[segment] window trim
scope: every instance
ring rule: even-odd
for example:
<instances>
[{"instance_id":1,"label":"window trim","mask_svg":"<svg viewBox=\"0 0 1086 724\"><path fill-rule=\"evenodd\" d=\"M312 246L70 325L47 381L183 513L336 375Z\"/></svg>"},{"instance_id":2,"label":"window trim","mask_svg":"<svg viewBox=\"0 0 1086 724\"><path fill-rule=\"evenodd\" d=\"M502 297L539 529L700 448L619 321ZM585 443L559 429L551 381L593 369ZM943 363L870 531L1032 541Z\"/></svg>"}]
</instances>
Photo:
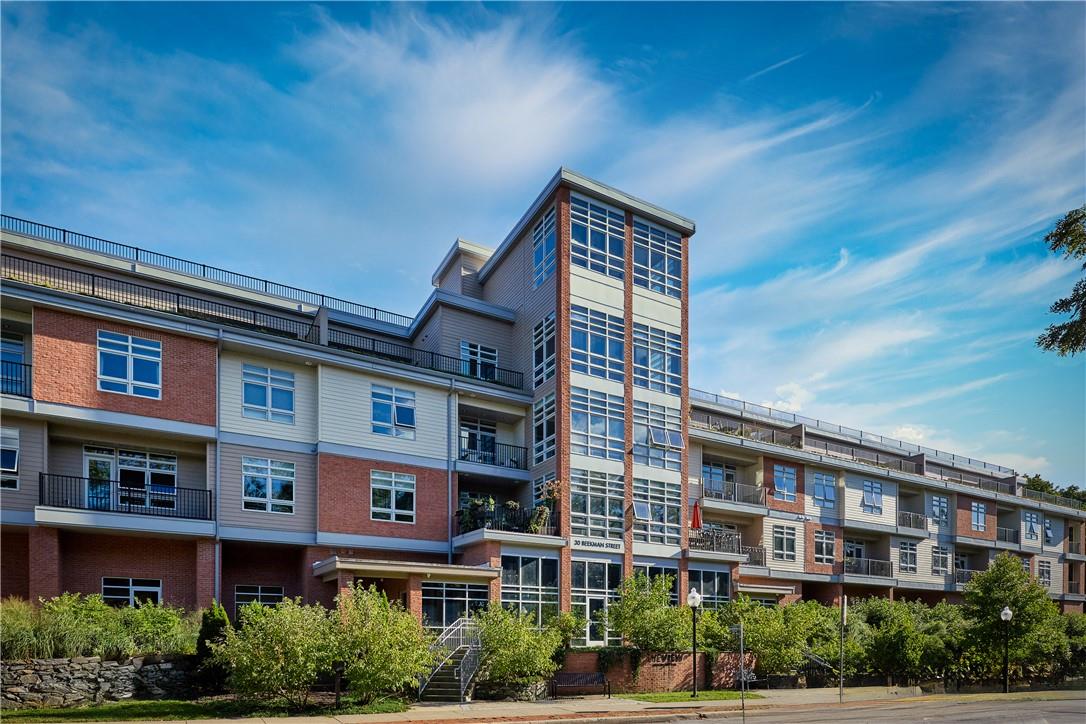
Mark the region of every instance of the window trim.
<instances>
[{"instance_id":1,"label":"window trim","mask_svg":"<svg viewBox=\"0 0 1086 724\"><path fill-rule=\"evenodd\" d=\"M824 530L816 530L814 533L814 563L822 565L831 565L835 563L836 545L836 535L834 531ZM828 560L825 549L828 543L829 549Z\"/></svg>"},{"instance_id":2,"label":"window trim","mask_svg":"<svg viewBox=\"0 0 1086 724\"><path fill-rule=\"evenodd\" d=\"M14 450L14 462L12 468L0 468L0 490L16 491L20 489L19 463L21 456L21 437L19 428L0 428L0 449L5 451ZM7 482L13 482L13 485L8 485Z\"/></svg>"},{"instance_id":3,"label":"window trim","mask_svg":"<svg viewBox=\"0 0 1086 724\"><path fill-rule=\"evenodd\" d=\"M249 456L242 456L241 486L241 508L243 512L279 515L295 515L297 500L297 467L295 462ZM264 497L247 496L245 484L246 477L265 477L265 493ZM291 490L292 496L290 501L272 497L273 479L289 480L291 484ZM253 503L260 503L265 506L263 510L245 507L246 502ZM247 468L263 468L264 472L245 472ZM289 507L290 511L282 510L272 510L273 506ZM289 468L291 474L289 478L283 473ZM277 468L280 474L273 473Z\"/></svg>"},{"instance_id":4,"label":"window trim","mask_svg":"<svg viewBox=\"0 0 1086 724\"><path fill-rule=\"evenodd\" d=\"M574 265L619 281L625 281L625 212L581 194L571 193L569 204L570 265ZM593 231L602 232L604 236L604 247L602 251L593 248L591 237ZM574 225L585 227L586 234L584 242L576 240L574 232ZM610 244L617 240L622 251L618 254L612 253Z\"/></svg>"},{"instance_id":5,"label":"window trim","mask_svg":"<svg viewBox=\"0 0 1086 724\"><path fill-rule=\"evenodd\" d=\"M978 501L971 501L970 512L971 510L971 530L977 532L986 532L986 520L987 512L985 503ZM979 514L979 524L978 521L978 512Z\"/></svg>"},{"instance_id":6,"label":"window trim","mask_svg":"<svg viewBox=\"0 0 1086 724\"><path fill-rule=\"evenodd\" d=\"M249 603L256 602L265 607L271 607L276 605L285 598L285 587L281 585L276 586L272 585L252 584L235 584L234 589L234 616L236 620L239 615L240 610ZM245 593L241 595L253 595L257 597L243 603L238 602L240 588L254 588L258 589L256 593ZM264 600L265 596L273 596L279 599L272 602L268 602ZM278 589L278 595L271 591L265 592L264 589Z\"/></svg>"},{"instance_id":7,"label":"window trim","mask_svg":"<svg viewBox=\"0 0 1086 724\"><path fill-rule=\"evenodd\" d=\"M570 309L570 337L569 342L570 368L573 372L621 383L625 380L625 359L626 355L625 332L625 321L622 317L581 305L571 304ZM584 348L577 346L573 340L578 333L584 335ZM593 351L593 342L602 341L602 353ZM618 345L618 353L613 355L613 345Z\"/></svg>"},{"instance_id":8,"label":"window trim","mask_svg":"<svg viewBox=\"0 0 1086 724\"><path fill-rule=\"evenodd\" d=\"M533 464L539 464L556 456L557 444L556 427L557 413L556 394L552 392L539 398L533 402L532 417L532 444ZM543 434L539 435L541 429Z\"/></svg>"},{"instance_id":9,"label":"window trim","mask_svg":"<svg viewBox=\"0 0 1086 724\"><path fill-rule=\"evenodd\" d=\"M795 526L775 524L771 527L772 551L772 560L787 562L794 562L797 560L796 543L797 535ZM777 546L778 536L783 545L779 551ZM788 545L789 541L791 544L791 551Z\"/></svg>"},{"instance_id":10,"label":"window trim","mask_svg":"<svg viewBox=\"0 0 1086 724\"><path fill-rule=\"evenodd\" d=\"M110 605L115 605L111 602L117 601L120 597L111 595L107 597L105 593L105 588L121 588L121 585L106 585L106 580L115 581L125 580L129 582L124 587L128 588L128 607L139 605L135 595L139 592L156 592L156 603L163 604L162 579L144 578L121 576L104 576L100 578L101 586L100 590L103 600ZM133 581L157 581L157 586L135 585Z\"/></svg>"},{"instance_id":11,"label":"window trim","mask_svg":"<svg viewBox=\"0 0 1086 724\"><path fill-rule=\"evenodd\" d=\"M950 521L950 517L949 496L931 495L931 518L933 522L939 525L948 525Z\"/></svg>"},{"instance_id":12,"label":"window trim","mask_svg":"<svg viewBox=\"0 0 1086 724\"><path fill-rule=\"evenodd\" d=\"M773 463L773 499L783 502L796 502L798 493L798 467L781 463ZM780 484L783 481L785 485Z\"/></svg>"},{"instance_id":13,"label":"window trim","mask_svg":"<svg viewBox=\"0 0 1086 724\"><path fill-rule=\"evenodd\" d=\"M461 371L463 375L474 379L493 380L497 379L498 361L499 357L497 348L461 338L460 347Z\"/></svg>"},{"instance_id":14,"label":"window trim","mask_svg":"<svg viewBox=\"0 0 1086 724\"><path fill-rule=\"evenodd\" d=\"M675 298L682 298L682 266L683 258L682 237L640 217L634 217L632 226L633 246L633 284L652 292ZM652 253L663 254L664 268L663 272L655 271L652 266ZM669 262L678 262L678 275L668 272ZM646 264L638 261L638 249L643 249L648 258Z\"/></svg>"},{"instance_id":15,"label":"window trim","mask_svg":"<svg viewBox=\"0 0 1086 724\"><path fill-rule=\"evenodd\" d=\"M369 506L370 520L376 522L416 525L418 518L418 496L417 477L413 474L379 470L370 470L370 487ZM373 493L377 490L388 490L391 504L388 508L375 506ZM412 503L410 511L401 510L396 506L398 492L410 492ZM390 482L378 481L374 476L390 476ZM375 512L387 512L390 518L375 517ZM396 519L398 515L410 515L410 520L404 520ZM400 485L410 485L410 489L399 490Z\"/></svg>"},{"instance_id":16,"label":"window trim","mask_svg":"<svg viewBox=\"0 0 1086 724\"><path fill-rule=\"evenodd\" d=\"M293 425L296 419L296 378L293 372L247 363L242 363L242 416L246 418ZM261 386L265 389L266 402L263 406L246 402L246 385ZM274 398L273 389L290 393L290 409L275 407L273 403ZM264 378L259 380L247 378L247 374ZM276 419L275 415L290 419Z\"/></svg>"},{"instance_id":17,"label":"window trim","mask_svg":"<svg viewBox=\"0 0 1086 724\"><path fill-rule=\"evenodd\" d=\"M1049 589L1052 585L1052 577L1053 569L1052 562L1047 560L1038 560L1037 565L1037 581L1043 586Z\"/></svg>"},{"instance_id":18,"label":"window trim","mask_svg":"<svg viewBox=\"0 0 1086 724\"><path fill-rule=\"evenodd\" d=\"M633 326L631 360L634 386L672 395L681 395L683 387L682 380L682 368L683 340L680 334L661 328L635 322ZM672 371L672 365L677 365L678 371ZM659 364L654 366L654 360L658 360Z\"/></svg>"},{"instance_id":19,"label":"window trim","mask_svg":"<svg viewBox=\"0 0 1086 724\"><path fill-rule=\"evenodd\" d=\"M873 480L863 479L861 491L862 493L860 507L862 512L870 515L883 516L883 489L882 482Z\"/></svg>"},{"instance_id":20,"label":"window trim","mask_svg":"<svg viewBox=\"0 0 1086 724\"><path fill-rule=\"evenodd\" d=\"M953 561L950 546L935 544L932 548L932 575L948 575L952 569ZM937 565L937 561L941 558L944 565L941 567Z\"/></svg>"},{"instance_id":21,"label":"window trim","mask_svg":"<svg viewBox=\"0 0 1086 724\"><path fill-rule=\"evenodd\" d=\"M898 561L899 572L915 574L918 573L918 546L916 542L912 541L899 541L898 546L898 550L899 554Z\"/></svg>"},{"instance_id":22,"label":"window trim","mask_svg":"<svg viewBox=\"0 0 1086 724\"><path fill-rule=\"evenodd\" d=\"M371 406L370 404L371 417L370 421L372 434L403 440L417 440L417 402L415 390L370 382L370 388ZM378 405L387 405L389 409L389 422L378 422L375 413ZM410 423L400 421L400 410L410 409L412 419ZM377 398L379 394L391 399Z\"/></svg>"},{"instance_id":23,"label":"window trim","mask_svg":"<svg viewBox=\"0 0 1086 724\"><path fill-rule=\"evenodd\" d=\"M814 471L814 485L813 502L816 507L832 509L836 508L836 488L837 480L834 474L821 471Z\"/></svg>"},{"instance_id":24,"label":"window trim","mask_svg":"<svg viewBox=\"0 0 1086 724\"><path fill-rule=\"evenodd\" d=\"M98 391L135 397L141 399L162 400L164 352L161 341L106 330L98 328L96 339L96 363L97 379L96 386ZM122 378L104 374L102 368L102 353L124 357L126 366L126 377ZM154 362L157 366L157 383L152 383L134 380L134 359ZM142 388L155 392L154 396L134 393L134 387ZM103 387L103 383L125 386L125 390L109 389ZM126 345L124 350L102 345L103 341L108 345ZM125 339L110 339L109 335ZM157 356L150 351L157 350Z\"/></svg>"},{"instance_id":25,"label":"window trim","mask_svg":"<svg viewBox=\"0 0 1086 724\"><path fill-rule=\"evenodd\" d=\"M538 288L555 272L557 256L557 241L556 210L553 206L544 213L542 217L533 228L532 234L533 272L533 290ZM543 252L540 257L539 250L542 245Z\"/></svg>"},{"instance_id":26,"label":"window trim","mask_svg":"<svg viewBox=\"0 0 1086 724\"><path fill-rule=\"evenodd\" d=\"M533 327L533 387L537 388L555 376L557 360L557 329L555 313L551 311Z\"/></svg>"}]
</instances>

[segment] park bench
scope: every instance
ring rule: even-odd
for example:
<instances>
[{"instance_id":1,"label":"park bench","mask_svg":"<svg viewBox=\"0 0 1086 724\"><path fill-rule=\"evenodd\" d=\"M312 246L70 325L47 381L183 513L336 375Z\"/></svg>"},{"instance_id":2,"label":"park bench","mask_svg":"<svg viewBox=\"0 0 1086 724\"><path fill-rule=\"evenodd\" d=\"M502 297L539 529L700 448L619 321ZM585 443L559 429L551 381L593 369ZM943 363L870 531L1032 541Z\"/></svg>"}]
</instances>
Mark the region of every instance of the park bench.
<instances>
[{"instance_id":1,"label":"park bench","mask_svg":"<svg viewBox=\"0 0 1086 724\"><path fill-rule=\"evenodd\" d=\"M585 672L583 673L557 673L551 681L551 688L552 698L557 698L560 688L569 688L578 689L594 687L604 687L609 699L611 695L611 686L605 675L599 672Z\"/></svg>"}]
</instances>

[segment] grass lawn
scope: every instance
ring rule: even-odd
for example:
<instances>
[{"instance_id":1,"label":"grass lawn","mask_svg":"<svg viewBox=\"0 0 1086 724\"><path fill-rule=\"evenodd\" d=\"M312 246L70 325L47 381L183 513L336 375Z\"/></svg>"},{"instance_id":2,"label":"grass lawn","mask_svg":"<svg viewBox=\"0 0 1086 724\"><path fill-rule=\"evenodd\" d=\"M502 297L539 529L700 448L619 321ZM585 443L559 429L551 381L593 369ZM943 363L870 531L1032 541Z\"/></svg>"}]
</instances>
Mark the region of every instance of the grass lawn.
<instances>
[{"instance_id":1,"label":"grass lawn","mask_svg":"<svg viewBox=\"0 0 1086 724\"><path fill-rule=\"evenodd\" d=\"M329 706L313 706L301 711L293 711L274 703L247 705L233 700L220 698L192 701L163 700L159 701L131 701L103 704L98 706L74 708L51 708L12 710L3 710L3 722L86 722L132 720L148 721L248 717L313 716L340 714L362 714L399 712L408 710L406 703L395 699L383 700L364 706L345 698L339 710Z\"/></svg>"},{"instance_id":2,"label":"grass lawn","mask_svg":"<svg viewBox=\"0 0 1086 724\"><path fill-rule=\"evenodd\" d=\"M675 702L740 700L740 692L729 690L710 690L699 692L696 698L692 698L690 691L669 692L634 694L616 694L621 698L625 698L648 702L662 703ZM747 699L762 699L761 695L749 692L745 695Z\"/></svg>"}]
</instances>

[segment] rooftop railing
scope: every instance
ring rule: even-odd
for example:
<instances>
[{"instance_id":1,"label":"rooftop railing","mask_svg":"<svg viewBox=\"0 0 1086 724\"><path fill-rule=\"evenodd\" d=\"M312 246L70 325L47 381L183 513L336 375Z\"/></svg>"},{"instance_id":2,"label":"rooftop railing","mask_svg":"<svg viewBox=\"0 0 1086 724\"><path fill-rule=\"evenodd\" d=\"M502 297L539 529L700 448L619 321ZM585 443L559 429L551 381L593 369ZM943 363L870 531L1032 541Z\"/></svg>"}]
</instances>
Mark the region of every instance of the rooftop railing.
<instances>
[{"instance_id":1,"label":"rooftop railing","mask_svg":"<svg viewBox=\"0 0 1086 724\"><path fill-rule=\"evenodd\" d=\"M158 267L215 282L279 297L293 301L343 312L397 326L408 327L414 322L412 317L251 276L180 258L7 215L1 215L0 228L26 236L30 236L127 260Z\"/></svg>"},{"instance_id":2,"label":"rooftop railing","mask_svg":"<svg viewBox=\"0 0 1086 724\"><path fill-rule=\"evenodd\" d=\"M792 447L798 447L801 439L795 434L775 429L767 426L738 421L725 417L699 411L690 411L690 422L693 426L703 429L743 437L761 442L765 442Z\"/></svg>"},{"instance_id":3,"label":"rooftop railing","mask_svg":"<svg viewBox=\"0 0 1086 724\"><path fill-rule=\"evenodd\" d=\"M150 516L199 520L214 520L211 490L160 485L135 486L116 481L40 473L39 478L39 505L95 512L123 513Z\"/></svg>"},{"instance_id":4,"label":"rooftop railing","mask_svg":"<svg viewBox=\"0 0 1086 724\"><path fill-rule=\"evenodd\" d=\"M1024 488L1023 495L1028 498L1057 505L1086 510L1086 502L1076 500L1040 491Z\"/></svg>"},{"instance_id":5,"label":"rooftop railing","mask_svg":"<svg viewBox=\"0 0 1086 724\"><path fill-rule=\"evenodd\" d=\"M816 439L805 439L805 447L823 451L829 454L841 456L877 466L908 473L917 474L923 474L918 463L875 451Z\"/></svg>"}]
</instances>

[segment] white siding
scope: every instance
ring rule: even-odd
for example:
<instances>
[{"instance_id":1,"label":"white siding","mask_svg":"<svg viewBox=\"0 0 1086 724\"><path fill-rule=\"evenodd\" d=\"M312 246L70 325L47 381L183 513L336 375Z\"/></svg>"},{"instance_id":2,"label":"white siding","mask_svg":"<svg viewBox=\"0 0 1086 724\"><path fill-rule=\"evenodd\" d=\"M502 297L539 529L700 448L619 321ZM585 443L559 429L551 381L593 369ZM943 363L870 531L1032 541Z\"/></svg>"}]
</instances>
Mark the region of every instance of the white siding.
<instances>
[{"instance_id":1,"label":"white siding","mask_svg":"<svg viewBox=\"0 0 1086 724\"><path fill-rule=\"evenodd\" d=\"M807 515L832 517L836 518L841 517L842 503L842 490L840 486L840 479L836 471L805 466L804 497L805 511ZM830 474L835 480L835 503L833 507L822 507L815 504L815 473Z\"/></svg>"},{"instance_id":2,"label":"white siding","mask_svg":"<svg viewBox=\"0 0 1086 724\"><path fill-rule=\"evenodd\" d=\"M317 377L316 368L292 364L278 360L242 355L226 351L220 358L221 383L220 406L220 426L225 431L302 442L314 443L317 439ZM242 415L242 364L250 364L294 373L295 387L295 424L248 418Z\"/></svg>"},{"instance_id":3,"label":"white siding","mask_svg":"<svg viewBox=\"0 0 1086 724\"><path fill-rule=\"evenodd\" d=\"M846 474L845 495L845 506L846 518L865 521L886 525L897 526L897 485L892 482L868 476L850 474ZM863 484L864 479L882 483L882 515L874 515L862 510Z\"/></svg>"},{"instance_id":4,"label":"white siding","mask_svg":"<svg viewBox=\"0 0 1086 724\"><path fill-rule=\"evenodd\" d=\"M919 539L903 537L891 537L891 557L895 576L904 580L946 583L947 577L943 575L932 575L932 552L936 541L929 539ZM900 568L900 546L901 542L917 542L917 569L915 573L903 573Z\"/></svg>"},{"instance_id":5,"label":"white siding","mask_svg":"<svg viewBox=\"0 0 1086 724\"><path fill-rule=\"evenodd\" d=\"M766 557L767 565L773 569L803 572L804 568L805 544L805 530L803 522L792 522L769 518L763 520L763 544L766 550ZM792 528L796 533L795 543L796 561L788 561L773 559L773 526L783 526Z\"/></svg>"},{"instance_id":6,"label":"white siding","mask_svg":"<svg viewBox=\"0 0 1086 724\"><path fill-rule=\"evenodd\" d=\"M1063 593L1065 573L1062 565L1056 555L1046 555L1036 556L1033 565L1034 574L1039 576L1039 562L1046 561L1051 564L1051 584L1045 588L1051 593Z\"/></svg>"}]
</instances>

